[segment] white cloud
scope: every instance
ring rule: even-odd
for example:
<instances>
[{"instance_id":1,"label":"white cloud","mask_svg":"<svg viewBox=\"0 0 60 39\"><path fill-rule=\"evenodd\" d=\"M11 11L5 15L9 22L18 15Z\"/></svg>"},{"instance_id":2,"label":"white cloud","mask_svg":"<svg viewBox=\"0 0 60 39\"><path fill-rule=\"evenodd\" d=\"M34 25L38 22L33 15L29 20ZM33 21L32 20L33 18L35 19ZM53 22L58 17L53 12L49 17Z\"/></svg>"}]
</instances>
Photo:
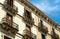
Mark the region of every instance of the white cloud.
<instances>
[{"instance_id":1,"label":"white cloud","mask_svg":"<svg viewBox=\"0 0 60 39\"><path fill-rule=\"evenodd\" d=\"M58 5L56 5L52 6L48 1L43 1L43 2L36 4L35 5L41 10L45 12L50 12L59 10L58 9ZM58 1L57 0L57 2L58 2Z\"/></svg>"}]
</instances>

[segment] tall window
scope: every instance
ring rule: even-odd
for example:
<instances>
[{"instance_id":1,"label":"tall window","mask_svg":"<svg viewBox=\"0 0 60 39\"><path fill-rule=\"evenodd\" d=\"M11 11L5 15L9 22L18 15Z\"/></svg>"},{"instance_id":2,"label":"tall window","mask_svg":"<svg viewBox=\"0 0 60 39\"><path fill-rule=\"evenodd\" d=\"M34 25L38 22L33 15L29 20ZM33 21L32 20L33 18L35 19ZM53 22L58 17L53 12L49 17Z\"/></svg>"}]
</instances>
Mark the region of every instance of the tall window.
<instances>
[{"instance_id":1,"label":"tall window","mask_svg":"<svg viewBox=\"0 0 60 39\"><path fill-rule=\"evenodd\" d=\"M30 33L31 31L31 30L30 26L26 24L26 28Z\"/></svg>"},{"instance_id":2,"label":"tall window","mask_svg":"<svg viewBox=\"0 0 60 39\"><path fill-rule=\"evenodd\" d=\"M31 13L29 11L25 10L25 15L29 18L31 19Z\"/></svg>"},{"instance_id":3,"label":"tall window","mask_svg":"<svg viewBox=\"0 0 60 39\"><path fill-rule=\"evenodd\" d=\"M43 26L43 22L44 21L40 20L41 26Z\"/></svg>"},{"instance_id":4,"label":"tall window","mask_svg":"<svg viewBox=\"0 0 60 39\"><path fill-rule=\"evenodd\" d=\"M30 35L31 35L31 27L30 26L26 24L27 34ZM28 36L24 38L27 39L34 39Z\"/></svg>"},{"instance_id":5,"label":"tall window","mask_svg":"<svg viewBox=\"0 0 60 39\"><path fill-rule=\"evenodd\" d=\"M11 26L13 21L13 16L11 16L8 12L6 16L8 24Z\"/></svg>"},{"instance_id":6,"label":"tall window","mask_svg":"<svg viewBox=\"0 0 60 39\"><path fill-rule=\"evenodd\" d=\"M11 38L4 36L4 39L11 39Z\"/></svg>"},{"instance_id":7,"label":"tall window","mask_svg":"<svg viewBox=\"0 0 60 39\"><path fill-rule=\"evenodd\" d=\"M45 35L44 34L40 34L42 35L42 39L45 39Z\"/></svg>"},{"instance_id":8,"label":"tall window","mask_svg":"<svg viewBox=\"0 0 60 39\"><path fill-rule=\"evenodd\" d=\"M7 4L8 4L13 7L13 0L7 0Z\"/></svg>"},{"instance_id":9,"label":"tall window","mask_svg":"<svg viewBox=\"0 0 60 39\"><path fill-rule=\"evenodd\" d=\"M52 33L55 34L54 28L52 28Z\"/></svg>"}]
</instances>

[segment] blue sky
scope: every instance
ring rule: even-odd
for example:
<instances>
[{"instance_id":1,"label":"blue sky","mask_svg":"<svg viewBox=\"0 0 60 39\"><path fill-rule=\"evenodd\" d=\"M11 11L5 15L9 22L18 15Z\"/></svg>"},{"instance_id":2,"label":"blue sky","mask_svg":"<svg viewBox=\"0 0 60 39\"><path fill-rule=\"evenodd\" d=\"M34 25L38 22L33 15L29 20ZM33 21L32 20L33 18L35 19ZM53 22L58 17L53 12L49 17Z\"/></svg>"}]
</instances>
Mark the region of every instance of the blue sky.
<instances>
[{"instance_id":1,"label":"blue sky","mask_svg":"<svg viewBox=\"0 0 60 39\"><path fill-rule=\"evenodd\" d=\"M57 23L60 24L60 0L28 0L37 7L47 15Z\"/></svg>"}]
</instances>

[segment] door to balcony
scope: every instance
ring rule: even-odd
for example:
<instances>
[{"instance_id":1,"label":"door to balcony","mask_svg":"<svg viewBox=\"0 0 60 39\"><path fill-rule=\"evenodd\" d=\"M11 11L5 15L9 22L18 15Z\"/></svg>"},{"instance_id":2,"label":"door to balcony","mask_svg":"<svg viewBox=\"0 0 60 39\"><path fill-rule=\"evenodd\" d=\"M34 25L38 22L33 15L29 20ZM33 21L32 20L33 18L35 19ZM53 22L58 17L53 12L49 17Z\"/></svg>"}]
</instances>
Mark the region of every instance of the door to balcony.
<instances>
[{"instance_id":1,"label":"door to balcony","mask_svg":"<svg viewBox=\"0 0 60 39\"><path fill-rule=\"evenodd\" d=\"M13 7L13 0L7 0L7 4L8 4Z\"/></svg>"},{"instance_id":2,"label":"door to balcony","mask_svg":"<svg viewBox=\"0 0 60 39\"><path fill-rule=\"evenodd\" d=\"M13 15L12 17L11 15L7 13L6 18L8 19L7 23L8 21L8 25L12 26L13 19Z\"/></svg>"},{"instance_id":3,"label":"door to balcony","mask_svg":"<svg viewBox=\"0 0 60 39\"><path fill-rule=\"evenodd\" d=\"M33 38L26 36L25 35L24 39L33 39Z\"/></svg>"},{"instance_id":4,"label":"door to balcony","mask_svg":"<svg viewBox=\"0 0 60 39\"><path fill-rule=\"evenodd\" d=\"M44 34L40 34L42 35L42 39L46 39Z\"/></svg>"},{"instance_id":5,"label":"door to balcony","mask_svg":"<svg viewBox=\"0 0 60 39\"><path fill-rule=\"evenodd\" d=\"M25 20L24 21L29 24L32 25L34 24L34 21L32 17L31 12L27 11L29 10L24 9L24 18Z\"/></svg>"},{"instance_id":6,"label":"door to balcony","mask_svg":"<svg viewBox=\"0 0 60 39\"><path fill-rule=\"evenodd\" d=\"M31 13L27 10L23 11L25 12L25 16L27 16L30 20L31 18Z\"/></svg>"},{"instance_id":7,"label":"door to balcony","mask_svg":"<svg viewBox=\"0 0 60 39\"><path fill-rule=\"evenodd\" d=\"M26 28L30 33L31 31L31 30L30 26L26 24Z\"/></svg>"},{"instance_id":8,"label":"door to balcony","mask_svg":"<svg viewBox=\"0 0 60 39\"><path fill-rule=\"evenodd\" d=\"M4 39L12 39L6 36L4 36Z\"/></svg>"}]
</instances>

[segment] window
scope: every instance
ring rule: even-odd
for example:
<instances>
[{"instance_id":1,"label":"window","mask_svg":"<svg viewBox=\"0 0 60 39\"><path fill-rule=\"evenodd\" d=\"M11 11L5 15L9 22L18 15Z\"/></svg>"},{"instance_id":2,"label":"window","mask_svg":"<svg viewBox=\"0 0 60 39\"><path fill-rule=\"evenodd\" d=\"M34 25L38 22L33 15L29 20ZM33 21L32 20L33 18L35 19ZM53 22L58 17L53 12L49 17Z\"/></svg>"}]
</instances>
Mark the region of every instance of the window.
<instances>
[{"instance_id":1,"label":"window","mask_svg":"<svg viewBox=\"0 0 60 39\"><path fill-rule=\"evenodd\" d=\"M25 37L25 39L29 39L29 37Z\"/></svg>"},{"instance_id":2,"label":"window","mask_svg":"<svg viewBox=\"0 0 60 39\"><path fill-rule=\"evenodd\" d=\"M25 10L25 15L29 18L31 19L31 13L29 11Z\"/></svg>"},{"instance_id":3,"label":"window","mask_svg":"<svg viewBox=\"0 0 60 39\"><path fill-rule=\"evenodd\" d=\"M43 22L44 21L40 20L41 26L43 26Z\"/></svg>"},{"instance_id":4,"label":"window","mask_svg":"<svg viewBox=\"0 0 60 39\"><path fill-rule=\"evenodd\" d=\"M31 30L30 26L26 24L26 31L27 33L26 34L30 36L31 34Z\"/></svg>"},{"instance_id":5,"label":"window","mask_svg":"<svg viewBox=\"0 0 60 39\"><path fill-rule=\"evenodd\" d=\"M52 34L55 34L54 28L52 28Z\"/></svg>"},{"instance_id":6,"label":"window","mask_svg":"<svg viewBox=\"0 0 60 39\"><path fill-rule=\"evenodd\" d=\"M34 39L28 36L24 38L27 39Z\"/></svg>"},{"instance_id":7,"label":"window","mask_svg":"<svg viewBox=\"0 0 60 39\"><path fill-rule=\"evenodd\" d=\"M43 33L42 35L42 39L45 39L45 35Z\"/></svg>"},{"instance_id":8,"label":"window","mask_svg":"<svg viewBox=\"0 0 60 39\"><path fill-rule=\"evenodd\" d=\"M11 15L7 13L6 17L7 19L8 25L10 25L11 27L13 20L13 16L11 16Z\"/></svg>"},{"instance_id":9,"label":"window","mask_svg":"<svg viewBox=\"0 0 60 39\"><path fill-rule=\"evenodd\" d=\"M4 36L4 39L11 39L11 38Z\"/></svg>"},{"instance_id":10,"label":"window","mask_svg":"<svg viewBox=\"0 0 60 39\"><path fill-rule=\"evenodd\" d=\"M8 20L12 21L13 16L8 13L7 14L6 16Z\"/></svg>"},{"instance_id":11,"label":"window","mask_svg":"<svg viewBox=\"0 0 60 39\"><path fill-rule=\"evenodd\" d=\"M7 0L7 4L8 4L13 7L13 0Z\"/></svg>"},{"instance_id":12,"label":"window","mask_svg":"<svg viewBox=\"0 0 60 39\"><path fill-rule=\"evenodd\" d=\"M26 28L30 33L31 31L31 30L30 26L26 24Z\"/></svg>"}]
</instances>

